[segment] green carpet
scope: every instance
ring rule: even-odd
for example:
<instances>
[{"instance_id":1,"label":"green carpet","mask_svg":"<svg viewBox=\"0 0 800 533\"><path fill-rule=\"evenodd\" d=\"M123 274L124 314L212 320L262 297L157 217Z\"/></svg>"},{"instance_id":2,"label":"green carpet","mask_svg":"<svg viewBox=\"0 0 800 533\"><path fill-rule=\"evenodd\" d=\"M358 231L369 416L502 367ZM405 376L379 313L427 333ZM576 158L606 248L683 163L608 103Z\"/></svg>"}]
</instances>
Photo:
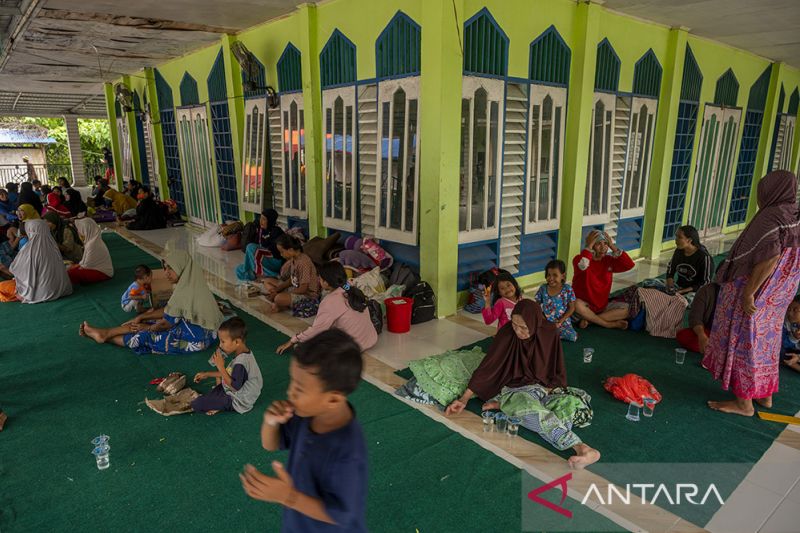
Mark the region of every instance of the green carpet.
<instances>
[{"instance_id":1,"label":"green carpet","mask_svg":"<svg viewBox=\"0 0 800 533\"><path fill-rule=\"evenodd\" d=\"M266 472L272 459L285 460L287 452L269 453L260 448L259 435L262 413L271 400L286 398L288 359L274 355L274 348L286 338L249 315L241 314L250 327L249 345L257 356L266 384L254 411L246 414L159 416L144 405L144 397L158 397L149 381L170 371L195 372L208 369L210 351L186 356L137 356L125 348L97 344L77 335L78 325L84 319L101 326L115 325L126 319L118 300L132 278L133 267L141 262L156 267L156 260L113 234L103 234L115 263L116 275L112 281L77 289L72 296L48 304L30 305L11 303L0 306L3 333L0 345L0 405L11 417L0 438L0 531L97 531L198 530L279 531L280 507L253 501L243 493L237 474L248 461ZM367 521L371 532L453 532L520 531L521 499L521 470L364 381L352 398L368 442L370 471ZM605 518L568 499L567 506L576 514L570 523L573 530L620 530ZM97 471L89 440L103 432L111 436L111 469ZM539 530L565 524L560 515L527 501ZM600 349L596 360L605 358Z\"/></svg>"},{"instance_id":2,"label":"green carpet","mask_svg":"<svg viewBox=\"0 0 800 533\"><path fill-rule=\"evenodd\" d=\"M724 499L732 492L783 430L785 425L759 419L728 415L710 410L705 404L708 399L732 399L700 364L700 354L688 352L684 366L675 364L674 350L678 345L674 340L651 337L645 332L624 332L592 327L579 331L579 340L575 343L563 342L569 385L586 390L592 397L594 420L590 426L576 431L583 441L602 452L602 461L589 469L618 484L643 482L639 479L630 479L628 470L615 467L613 463L730 463L725 482L717 486ZM653 418L642 418L637 424L626 420L627 406L606 392L602 384L606 377L623 375L627 373L636 373L648 379L662 394L663 400L656 408ZM772 412L794 415L800 410L800 374L781 366L780 373L780 391L775 396ZM708 505L693 507L667 507L676 514L700 526L705 525L720 505ZM592 347L596 350L591 364L582 363L583 347ZM521 430L520 436L546 446L538 435L527 430ZM469 410L479 413L482 402L474 398L468 405ZM487 349L493 339L488 338L475 344ZM412 375L408 368L397 373L407 378ZM573 451L561 452L549 449L567 458ZM663 481L689 481L672 479L665 472ZM707 476L714 477L719 472L709 472Z\"/></svg>"}]
</instances>

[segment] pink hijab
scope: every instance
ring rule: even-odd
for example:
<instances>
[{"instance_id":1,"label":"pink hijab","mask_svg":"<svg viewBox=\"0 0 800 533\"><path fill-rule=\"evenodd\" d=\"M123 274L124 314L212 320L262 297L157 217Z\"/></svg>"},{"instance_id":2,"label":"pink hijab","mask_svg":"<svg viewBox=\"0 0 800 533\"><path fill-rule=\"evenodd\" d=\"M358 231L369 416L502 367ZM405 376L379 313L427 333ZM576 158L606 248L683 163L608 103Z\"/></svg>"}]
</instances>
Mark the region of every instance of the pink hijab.
<instances>
[{"instance_id":1,"label":"pink hijab","mask_svg":"<svg viewBox=\"0 0 800 533\"><path fill-rule=\"evenodd\" d=\"M800 247L800 222L798 218L797 190L798 186L795 175L787 171L775 171L766 175L758 184L757 195L759 210L755 216L735 242L728 256L717 270L716 281L720 283L732 281L737 278L749 275L757 264L767 259L780 255L785 249Z\"/></svg>"}]
</instances>

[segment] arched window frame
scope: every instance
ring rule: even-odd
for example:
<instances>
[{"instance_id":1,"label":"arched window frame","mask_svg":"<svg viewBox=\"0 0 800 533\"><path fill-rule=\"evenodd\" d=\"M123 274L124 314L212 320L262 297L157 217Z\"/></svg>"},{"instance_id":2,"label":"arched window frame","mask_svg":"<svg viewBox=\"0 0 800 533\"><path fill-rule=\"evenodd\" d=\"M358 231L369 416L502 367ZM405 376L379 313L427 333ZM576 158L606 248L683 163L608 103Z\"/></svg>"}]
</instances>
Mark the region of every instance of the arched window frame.
<instances>
[{"instance_id":1,"label":"arched window frame","mask_svg":"<svg viewBox=\"0 0 800 533\"><path fill-rule=\"evenodd\" d=\"M267 143L268 129L266 96L257 96L245 99L244 135L243 140L242 175L242 207L249 212L260 213L264 208L264 180L265 164L267 157Z\"/></svg>"},{"instance_id":2,"label":"arched window frame","mask_svg":"<svg viewBox=\"0 0 800 533\"><path fill-rule=\"evenodd\" d=\"M503 80L476 76L464 76L462 83L462 130L461 135L459 243L467 243L499 238L499 226L503 141L503 117L505 84ZM492 155L491 165L484 163L482 173L476 180L475 175L477 163L474 159L476 152L474 142L479 132L478 127L485 128L484 134L490 149L483 152L487 160ZM483 89L486 93L486 121L484 125L477 124L475 104L476 91ZM481 226L475 226L473 209L476 203L481 211ZM478 195L473 186L476 182L483 187ZM495 115L493 128L492 121L493 108ZM463 116L466 105L467 117Z\"/></svg>"},{"instance_id":3,"label":"arched window frame","mask_svg":"<svg viewBox=\"0 0 800 533\"><path fill-rule=\"evenodd\" d=\"M358 115L356 89L355 85L341 87L323 90L322 94L323 130L324 134L323 150L324 169L323 176L323 219L326 227L352 232L356 232L358 176ZM337 117L335 106L338 99L342 100L342 118ZM341 157L341 180L337 179L338 161ZM342 194L335 194L338 181L341 181ZM337 150L337 135L341 136L341 150Z\"/></svg>"},{"instance_id":4,"label":"arched window frame","mask_svg":"<svg viewBox=\"0 0 800 533\"><path fill-rule=\"evenodd\" d=\"M419 116L419 94L420 76L412 76L379 81L378 87L378 134L375 232L377 237L404 244L414 245L418 244L419 176L420 159ZM395 94L401 88L405 93L405 105L403 114L404 126L404 138L398 140L403 149L404 158L401 163L402 175L398 188L402 206L406 207L399 212L400 228L393 228L390 220L396 206L387 190L386 202L382 196L383 173L387 168L384 162L384 153L388 146L389 153L387 159L391 158L394 138L392 136L394 104L393 99ZM407 212L409 184L413 185L412 191L410 221ZM388 128L389 136L385 144L383 140L384 124ZM413 119L414 133L413 137L408 134ZM413 172L409 176L409 169L413 164ZM384 112L388 107L389 113Z\"/></svg>"},{"instance_id":5,"label":"arched window frame","mask_svg":"<svg viewBox=\"0 0 800 533\"><path fill-rule=\"evenodd\" d=\"M656 99L652 98L633 97L631 103L631 121L623 183L621 213L620 220L644 215L647 189L650 177L657 107L658 103Z\"/></svg>"},{"instance_id":6,"label":"arched window frame","mask_svg":"<svg viewBox=\"0 0 800 533\"><path fill-rule=\"evenodd\" d=\"M282 140L281 153L282 159L283 215L301 218L307 218L307 190L305 166L304 111L304 101L302 92L293 92L281 95L281 124ZM294 147L293 143L295 130L297 134L297 168L290 164ZM294 115L292 111L293 103L295 106ZM295 191L297 191L297 197L293 197Z\"/></svg>"},{"instance_id":7,"label":"arched window frame","mask_svg":"<svg viewBox=\"0 0 800 533\"><path fill-rule=\"evenodd\" d=\"M615 120L616 94L596 92L594 96L590 134L589 161L587 169L586 192L585 196L583 226L607 224L610 220L612 171L613 159L613 147ZM603 124L601 137L595 134L599 119ZM599 198L595 208L593 202L593 191L597 190ZM597 117L598 106L601 102L603 106L603 117ZM595 166L595 160L598 156L602 159L599 164ZM599 181L599 186L595 188L594 184ZM599 174L594 171L596 166Z\"/></svg>"}]
</instances>

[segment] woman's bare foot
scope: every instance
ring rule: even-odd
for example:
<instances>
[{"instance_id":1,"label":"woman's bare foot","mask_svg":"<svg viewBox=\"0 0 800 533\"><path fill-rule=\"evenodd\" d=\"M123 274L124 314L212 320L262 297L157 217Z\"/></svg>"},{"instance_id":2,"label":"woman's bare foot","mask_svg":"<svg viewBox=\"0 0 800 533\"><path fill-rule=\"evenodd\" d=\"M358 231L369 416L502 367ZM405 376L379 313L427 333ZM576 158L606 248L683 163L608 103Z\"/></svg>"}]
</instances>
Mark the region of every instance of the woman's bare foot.
<instances>
[{"instance_id":1,"label":"woman's bare foot","mask_svg":"<svg viewBox=\"0 0 800 533\"><path fill-rule=\"evenodd\" d=\"M84 322L82 327L83 327L84 336L86 336L92 339L98 343L105 343L106 339L102 332L103 330L89 326L88 322Z\"/></svg>"},{"instance_id":2,"label":"woman's bare foot","mask_svg":"<svg viewBox=\"0 0 800 533\"><path fill-rule=\"evenodd\" d=\"M206 415L211 416L217 415L216 414L220 411L218 410L210 410L206 412Z\"/></svg>"},{"instance_id":3,"label":"woman's bare foot","mask_svg":"<svg viewBox=\"0 0 800 533\"><path fill-rule=\"evenodd\" d=\"M751 417L754 415L755 411L751 400L747 400L735 399L737 400L721 401L708 401L708 405L711 409L730 414L737 414L742 416Z\"/></svg>"},{"instance_id":4,"label":"woman's bare foot","mask_svg":"<svg viewBox=\"0 0 800 533\"><path fill-rule=\"evenodd\" d=\"M580 329L585 329L588 327L589 323L586 319L581 319L578 323L579 330Z\"/></svg>"},{"instance_id":5,"label":"woman's bare foot","mask_svg":"<svg viewBox=\"0 0 800 533\"><path fill-rule=\"evenodd\" d=\"M485 403L484 403L482 407L482 411L493 410L499 410L500 406L499 402L495 401L490 401Z\"/></svg>"},{"instance_id":6,"label":"woman's bare foot","mask_svg":"<svg viewBox=\"0 0 800 533\"><path fill-rule=\"evenodd\" d=\"M577 454L568 459L569 466L573 469L582 469L598 461L601 456L600 452L593 448L585 444L581 443L573 448Z\"/></svg>"},{"instance_id":7,"label":"woman's bare foot","mask_svg":"<svg viewBox=\"0 0 800 533\"><path fill-rule=\"evenodd\" d=\"M85 331L85 327L87 323L84 321L79 327L79 335L85 337L86 335Z\"/></svg>"},{"instance_id":8,"label":"woman's bare foot","mask_svg":"<svg viewBox=\"0 0 800 533\"><path fill-rule=\"evenodd\" d=\"M7 416L3 411L0 411L0 431L2 431L6 422L8 417Z\"/></svg>"},{"instance_id":9,"label":"woman's bare foot","mask_svg":"<svg viewBox=\"0 0 800 533\"><path fill-rule=\"evenodd\" d=\"M754 399L755 402L760 406L766 408L772 408L773 403L771 394L769 397L764 398Z\"/></svg>"}]
</instances>

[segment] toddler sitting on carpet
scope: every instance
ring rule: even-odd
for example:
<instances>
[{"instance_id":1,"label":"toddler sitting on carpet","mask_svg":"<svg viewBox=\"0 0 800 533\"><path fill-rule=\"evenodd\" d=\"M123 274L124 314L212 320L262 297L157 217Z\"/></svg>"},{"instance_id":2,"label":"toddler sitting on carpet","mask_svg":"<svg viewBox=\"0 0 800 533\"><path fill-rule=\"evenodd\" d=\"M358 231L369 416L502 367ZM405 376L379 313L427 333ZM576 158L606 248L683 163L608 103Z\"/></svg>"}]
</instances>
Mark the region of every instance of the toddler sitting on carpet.
<instances>
[{"instance_id":1,"label":"toddler sitting on carpet","mask_svg":"<svg viewBox=\"0 0 800 533\"><path fill-rule=\"evenodd\" d=\"M221 411L234 411L242 414L251 410L260 395L263 383L261 372L254 356L246 344L247 326L240 317L232 317L222 323L218 329L219 347L209 361L218 371L196 373L194 383L210 378L216 378L216 386L209 392L192 401L191 407L196 412L204 412L208 415L213 415ZM224 358L227 354L235 356L226 369L224 362Z\"/></svg>"},{"instance_id":2,"label":"toddler sitting on carpet","mask_svg":"<svg viewBox=\"0 0 800 533\"><path fill-rule=\"evenodd\" d=\"M488 288L485 297L485 305L482 312L485 324L489 325L497 321L499 329L511 321L511 313L514 307L522 298L522 290L514 277L510 274L506 272L500 272L490 290Z\"/></svg>"},{"instance_id":3,"label":"toddler sitting on carpet","mask_svg":"<svg viewBox=\"0 0 800 533\"><path fill-rule=\"evenodd\" d=\"M150 293L150 285L152 281L152 271L147 265L138 265L134 271L135 281L126 289L121 298L121 303L122 309L126 312L135 312L140 313L144 311L145 305Z\"/></svg>"},{"instance_id":4,"label":"toddler sitting on carpet","mask_svg":"<svg viewBox=\"0 0 800 533\"><path fill-rule=\"evenodd\" d=\"M783 363L794 370L800 372L800 295L797 295L790 304L788 308L783 328L781 354Z\"/></svg>"}]
</instances>

